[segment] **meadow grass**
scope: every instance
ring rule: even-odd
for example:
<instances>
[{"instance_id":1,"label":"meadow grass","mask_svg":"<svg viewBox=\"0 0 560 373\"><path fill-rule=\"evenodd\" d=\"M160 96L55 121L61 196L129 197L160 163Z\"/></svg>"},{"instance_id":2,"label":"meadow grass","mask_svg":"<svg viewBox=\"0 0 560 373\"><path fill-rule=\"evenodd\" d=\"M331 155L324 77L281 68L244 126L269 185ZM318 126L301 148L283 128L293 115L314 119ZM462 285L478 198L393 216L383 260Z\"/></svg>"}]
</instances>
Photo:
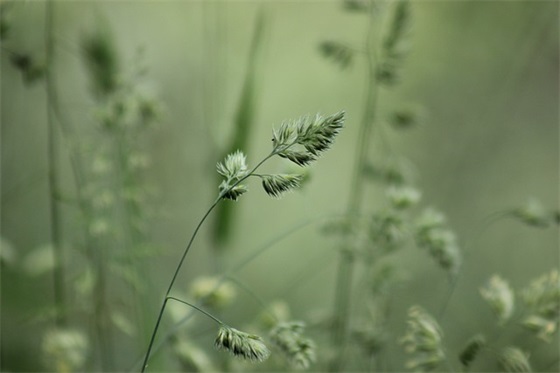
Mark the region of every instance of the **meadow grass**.
<instances>
[{"instance_id":1,"label":"meadow grass","mask_svg":"<svg viewBox=\"0 0 560 373\"><path fill-rule=\"evenodd\" d=\"M557 345L560 310L560 281L557 262L534 278L523 282L501 274L500 262L487 278L468 278L464 267L484 258L473 258L471 249L480 245L482 232L507 223L512 230L525 229L542 234L557 229L560 219L559 207L543 205L536 198L480 219L482 229L465 238L454 231L455 222L431 203L429 190L421 192L405 148L400 151L398 138L423 131L430 110L401 97L414 40L415 1L348 0L341 2L340 17L353 17L365 27L357 43L335 38L321 41L315 46L318 57L340 69L332 75L359 74L366 83L359 112L338 111L331 114L304 115L273 126L271 139L256 138L261 101L259 88L266 80L262 51L267 42L265 30L273 24L273 17L261 6L256 14L240 91L230 117L231 137L223 147L212 148L209 157L219 163L192 178L218 177L217 191L192 227L184 226L191 234L182 252L166 255L173 259L172 268L165 268L166 287L156 288L151 277L166 254L152 238L150 225L161 217L154 208L153 192L145 177L151 165L150 150L143 139L150 138L162 116L160 99L143 91L143 83L151 77L142 67L141 54L127 60L108 21L99 16L95 28L82 32L72 53L87 79L81 88L90 99L88 112L79 114L88 128L79 127L67 114L59 85L63 66L58 65L63 40L57 30L62 3L44 2L44 51L30 54L10 39L11 11L21 6L15 2L1 3L1 28L3 57L29 90L42 85L46 115L45 148L48 244L27 252L20 265L28 283L49 277L50 306L34 312L34 339L39 341L42 367L51 371L148 371L181 369L187 371L446 371L557 371L559 353L550 351ZM289 205L287 193L300 189L313 194L325 184L306 184L309 170L350 126L357 137L350 140L354 153L344 185L347 199L342 210L309 220L298 217L306 204ZM295 225L243 254L234 253L235 239L247 246L254 232L240 218L247 198L253 198L251 180L257 181L266 195L291 208L289 218ZM329 246L304 265L279 279L271 280L265 267L258 283L239 274L297 233L308 238L301 252L316 246ZM291 295L334 268L329 285L311 289L311 293L327 293L333 304L297 303ZM179 280L187 265L197 265L193 252L199 244L220 259L213 271L201 265L186 281ZM436 286L412 270L409 261L425 255L432 266L429 276L442 286ZM16 268L13 245L2 236L0 260L4 269ZM424 299L402 297L402 288L414 283L432 287ZM253 155L253 143L271 142L271 148L250 167L246 154ZM205 107L206 126L225 110L217 99ZM464 283L477 284L473 294L458 293ZM249 214L270 220L270 211L253 210ZM211 78L205 101L221 83ZM200 237L207 223L213 223L212 237ZM474 315L462 325L464 313L453 314L461 307ZM323 169L334 168L335 159L320 160ZM216 45L206 45L208 56L217 56ZM268 289L279 289L277 282L285 284L272 298ZM215 41L225 36L217 32L206 37ZM340 197L339 193L323 202L327 206ZM276 172L275 163L293 166ZM304 261L299 257L289 258L294 265ZM213 68L219 70L221 61L214 61ZM217 4L204 4L207 12Z\"/></svg>"}]
</instances>

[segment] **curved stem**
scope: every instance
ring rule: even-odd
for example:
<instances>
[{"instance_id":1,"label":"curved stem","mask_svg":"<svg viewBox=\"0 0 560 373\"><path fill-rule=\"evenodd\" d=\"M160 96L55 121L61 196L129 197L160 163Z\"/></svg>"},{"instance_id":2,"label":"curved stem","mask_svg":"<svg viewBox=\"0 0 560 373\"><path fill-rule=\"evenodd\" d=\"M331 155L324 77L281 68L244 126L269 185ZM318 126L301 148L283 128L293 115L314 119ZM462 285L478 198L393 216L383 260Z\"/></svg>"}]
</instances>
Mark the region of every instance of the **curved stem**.
<instances>
[{"instance_id":1,"label":"curved stem","mask_svg":"<svg viewBox=\"0 0 560 373\"><path fill-rule=\"evenodd\" d=\"M221 193L204 215L196 227L181 257L165 294L164 300L160 309L156 323L150 339L149 345L142 366L141 372L145 371L158 329L167 304L168 299L172 299L169 295L180 271L187 255L202 225L212 211L229 191L249 177L265 162L270 158L276 154L277 150L276 147L271 153L262 160L246 175L237 181L226 190Z\"/></svg>"},{"instance_id":2,"label":"curved stem","mask_svg":"<svg viewBox=\"0 0 560 373\"><path fill-rule=\"evenodd\" d=\"M313 224L319 223L326 219L339 218L343 217L343 215L338 215L326 216L320 218L311 220L307 219L294 225L293 227L268 241L264 244L257 247L251 254L247 256L238 263L225 272L218 280L211 291L217 290L227 279L230 275L239 271L245 267L261 255L270 249L271 249L278 243L295 233ZM175 334L179 328L193 316L193 313L187 315L180 321L176 323L172 330L167 333L162 339L153 349L153 354L161 348L165 341L169 340L173 334ZM131 371L135 371L140 368L141 358L128 370Z\"/></svg>"},{"instance_id":3,"label":"curved stem","mask_svg":"<svg viewBox=\"0 0 560 373\"><path fill-rule=\"evenodd\" d=\"M208 312L199 307L188 302L175 297L169 296L165 299L167 300L171 299L189 306L202 313L216 322L220 325L225 325L223 322Z\"/></svg>"},{"instance_id":4,"label":"curved stem","mask_svg":"<svg viewBox=\"0 0 560 373\"><path fill-rule=\"evenodd\" d=\"M178 264L165 294L164 300L160 309L156 323L150 339L149 345L142 366L142 372L144 372L147 366L147 364L159 326L166 307L167 302L169 298L169 295L179 273L185 259L199 230L204 222L211 212L217 205L222 198L220 195L215 201L207 211L199 222L193 233L183 254Z\"/></svg>"},{"instance_id":5,"label":"curved stem","mask_svg":"<svg viewBox=\"0 0 560 373\"><path fill-rule=\"evenodd\" d=\"M270 306L266 304L264 300L254 292L244 283L238 279L230 275L227 275L223 277L229 281L233 283L238 287L244 291L258 303L263 311L269 315L273 319L277 322L280 321L275 314L270 311Z\"/></svg>"}]
</instances>

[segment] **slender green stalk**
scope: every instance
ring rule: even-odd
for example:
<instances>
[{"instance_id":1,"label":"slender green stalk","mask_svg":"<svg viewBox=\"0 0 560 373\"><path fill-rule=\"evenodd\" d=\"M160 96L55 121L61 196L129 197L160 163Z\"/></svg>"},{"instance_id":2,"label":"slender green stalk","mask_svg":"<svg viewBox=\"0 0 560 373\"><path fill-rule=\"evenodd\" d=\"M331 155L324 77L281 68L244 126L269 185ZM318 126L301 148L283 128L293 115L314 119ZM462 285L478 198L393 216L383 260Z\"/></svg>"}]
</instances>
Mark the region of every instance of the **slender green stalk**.
<instances>
[{"instance_id":1,"label":"slender green stalk","mask_svg":"<svg viewBox=\"0 0 560 373\"><path fill-rule=\"evenodd\" d=\"M217 290L230 276L232 274L240 270L250 263L277 243L313 223L317 221L306 220L294 226L294 227L271 240L254 250L252 254L248 256L239 263L223 274L219 279L212 290L213 291ZM176 324L174 328L166 334L154 349L154 353L160 349L164 342L168 340L177 330L182 324L191 318L194 315L191 313L186 316ZM139 360L130 371L134 371L141 366Z\"/></svg>"},{"instance_id":2,"label":"slender green stalk","mask_svg":"<svg viewBox=\"0 0 560 373\"><path fill-rule=\"evenodd\" d=\"M57 324L64 326L67 322L67 304L65 284L64 252L61 244L60 219L60 210L56 203L58 198L57 181L59 173L57 164L58 148L55 133L55 124L58 124L63 141L69 142L73 136L72 129L69 122L65 119L60 107L53 62L55 45L54 34L54 0L46 1L45 24L46 68L45 80L48 108L47 119L48 123L49 175L49 185L51 196L51 228L55 262L54 277L55 299L57 314ZM114 350L110 338L107 334L108 314L107 316L106 292L104 268L105 262L93 248L88 230L84 227L87 248L86 252L88 258L96 270L99 280L94 290L96 299L93 317L99 345L102 350L101 354L104 370L110 370L112 363L111 356ZM79 209L86 220L91 214L88 204L82 194L82 188L84 181L78 155L69 148L69 159L75 184ZM103 246L99 245L95 248Z\"/></svg>"},{"instance_id":3,"label":"slender green stalk","mask_svg":"<svg viewBox=\"0 0 560 373\"><path fill-rule=\"evenodd\" d=\"M110 323L109 308L107 300L108 296L106 265L107 261L103 244L99 244L94 254L94 263L97 280L94 288L95 306L95 311L94 315L95 323L95 330L97 335L101 361L103 371L110 371L114 370L114 346L113 339L109 324Z\"/></svg>"},{"instance_id":4,"label":"slender green stalk","mask_svg":"<svg viewBox=\"0 0 560 373\"><path fill-rule=\"evenodd\" d=\"M65 260L65 254L62 247L60 219L61 217L58 201L58 181L59 177L58 162L58 147L56 133L54 108L50 103L54 94L53 58L54 44L53 30L54 18L54 5L52 1L46 2L45 36L46 58L46 66L45 83L47 99L47 119L48 165L48 181L50 200L50 219L51 239L53 247L53 253L55 266L53 271L54 289L54 298L56 313L56 323L60 326L66 325L66 315L67 305L65 283L66 283L64 266Z\"/></svg>"},{"instance_id":5,"label":"slender green stalk","mask_svg":"<svg viewBox=\"0 0 560 373\"><path fill-rule=\"evenodd\" d=\"M125 251L124 257L129 270L131 270L134 276L138 276L140 272L139 266L134 259L132 254L136 245L142 242L143 234L131 224L136 215L135 213L133 203L121 196L120 205L120 221L122 225L124 233L122 239L122 247ZM118 133L113 142L113 146L117 165L119 170L117 181L116 190L125 190L132 185L136 181L127 163L126 152L129 141L126 137L124 130L118 130ZM146 321L146 314L145 310L148 309L147 300L139 295L137 288L133 284L130 297L133 304L137 305L133 311L139 326L140 335L143 335L148 332L145 327ZM142 341L137 342L142 343Z\"/></svg>"},{"instance_id":6,"label":"slender green stalk","mask_svg":"<svg viewBox=\"0 0 560 373\"><path fill-rule=\"evenodd\" d=\"M367 58L367 86L365 108L359 132L359 144L357 148L347 212L348 216L354 216L360 213L363 196L363 170L367 159L371 134L377 110L378 92L378 84L376 76L376 60L375 53L373 15L370 15L369 28L366 44ZM334 314L333 341L337 346L338 355L331 364L330 370L334 372L342 369L344 365L347 345L351 309L351 292L354 274L355 260L351 250L347 247L348 243L344 243L340 253L335 292Z\"/></svg>"},{"instance_id":7,"label":"slender green stalk","mask_svg":"<svg viewBox=\"0 0 560 373\"><path fill-rule=\"evenodd\" d=\"M148 349L143 362L141 372L144 372L147 367L147 364L155 338L158 329L169 298L169 295L185 259L199 230L204 222L211 212L217 205L221 201L221 196L219 196L207 211L199 222L192 235L186 248L183 253L165 294L164 300L160 309L158 316L149 344Z\"/></svg>"},{"instance_id":8,"label":"slender green stalk","mask_svg":"<svg viewBox=\"0 0 560 373\"><path fill-rule=\"evenodd\" d=\"M148 349L143 362L141 372L145 371L158 329L168 301L170 293L186 257L203 223L229 190L231 190L250 176L266 161L270 158L275 155L278 150L276 147L271 153L260 162L245 176L232 185L229 189L222 192L206 212L196 227L183 253L165 294L164 300L160 309L158 316L149 344Z\"/></svg>"},{"instance_id":9,"label":"slender green stalk","mask_svg":"<svg viewBox=\"0 0 560 373\"><path fill-rule=\"evenodd\" d=\"M165 300L174 300L189 306L202 313L210 318L220 325L224 325L224 323L220 320L208 312L199 307L195 305L175 297L170 296Z\"/></svg>"},{"instance_id":10,"label":"slender green stalk","mask_svg":"<svg viewBox=\"0 0 560 373\"><path fill-rule=\"evenodd\" d=\"M248 172L245 157L241 151L237 151L227 156L223 163L217 163L217 172L225 177L219 187L220 192L217 198L204 215L196 227L179 262L166 292L142 367L142 372L145 371L150 354L170 293L186 257L198 232L205 220L222 199L230 199L235 200L247 191L246 185L240 184L251 176L256 176L256 170L269 159L276 155L286 158L300 165L305 165L317 159L318 156L329 148L343 126L345 113L342 111L324 118L318 115L313 118L303 116L298 122L284 122L279 129L273 131L273 150ZM297 177L290 178L289 175L270 175L269 179L263 181L263 187L268 194L275 197L297 185ZM241 352L246 352L243 357L262 361L268 357L269 352L262 343L247 342L248 350L232 351L236 356ZM298 151L289 149L298 144L305 149ZM233 329L225 330L223 338L232 333ZM216 342L220 345L222 337L219 337ZM232 346L222 346L228 350Z\"/></svg>"}]
</instances>

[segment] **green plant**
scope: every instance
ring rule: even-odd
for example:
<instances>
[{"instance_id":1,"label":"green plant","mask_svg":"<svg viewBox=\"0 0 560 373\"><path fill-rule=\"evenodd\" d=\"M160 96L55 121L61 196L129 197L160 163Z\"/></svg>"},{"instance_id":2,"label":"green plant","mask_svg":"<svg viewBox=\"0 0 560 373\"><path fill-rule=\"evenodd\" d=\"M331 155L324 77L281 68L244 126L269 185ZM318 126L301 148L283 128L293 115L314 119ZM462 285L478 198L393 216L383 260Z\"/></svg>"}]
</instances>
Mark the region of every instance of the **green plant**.
<instances>
[{"instance_id":1,"label":"green plant","mask_svg":"<svg viewBox=\"0 0 560 373\"><path fill-rule=\"evenodd\" d=\"M301 180L300 175L268 174L262 174L256 173L257 169L270 158L277 156L289 159L299 165L306 165L318 158L324 151L328 150L343 127L345 116L343 111L324 118L318 114L314 117L303 117L297 120L282 123L279 129L273 131L272 146L273 150L249 171L245 155L238 150L228 155L223 162L217 163L217 172L225 178L219 186L219 195L203 216L196 227L179 261L164 297L142 366L142 372L146 369L150 355L168 300L176 298L170 296L173 287L187 255L201 226L209 215L219 202L225 199L236 201L241 196L249 190L243 182L251 176L261 178L263 188L270 196L275 197L298 186ZM259 338L236 330L226 326L219 320L215 319L222 326L215 344L231 351L236 355L262 360L268 358L268 352ZM300 161L305 158L305 162Z\"/></svg>"},{"instance_id":2,"label":"green plant","mask_svg":"<svg viewBox=\"0 0 560 373\"><path fill-rule=\"evenodd\" d=\"M374 247L383 246L387 249L386 243L393 245L398 238L402 217L398 210L415 203L419 198L419 193L413 189L396 190L405 180L400 179L395 183L390 179L385 177L383 181L389 184L389 197L393 202L394 208L380 213L373 218L371 228L367 228L368 223L356 224L352 222L363 213L362 209L367 178L366 173L367 165L371 163L372 131L376 129L379 139L385 129L381 128L379 109L379 101L385 89L398 84L401 67L408 51L411 11L409 1L392 2L391 10L373 1L367 2L346 2L346 9L368 17L368 28L363 47L358 50L365 56L367 89L365 96L365 102L354 165L354 171L350 186L350 193L347 208L347 212L350 225L358 225L370 230L370 235L376 243ZM330 370L337 371L344 369L351 326L352 310L352 301L351 297L357 262L360 258L357 245L357 236L362 235L355 229L346 229L342 231L339 265L335 294L332 343L338 345L338 354L331 363ZM328 41L321 44L321 52L344 68L348 66L356 52L345 44L337 41ZM366 262L370 263L380 259L382 254L375 254ZM380 29L381 17L388 18L385 29Z\"/></svg>"},{"instance_id":3,"label":"green plant","mask_svg":"<svg viewBox=\"0 0 560 373\"><path fill-rule=\"evenodd\" d=\"M48 174L50 242L35 249L23 258L23 267L32 278L51 272L54 280L54 311L42 312L55 320L56 328L50 328L44 336L42 346L43 360L48 369L59 371L79 370L91 364L97 369L110 370L116 369L114 335L121 332L132 336L136 331L132 321L123 316L125 306L115 304L112 292L108 283L116 279L128 286L134 302L138 303L141 298L138 294L143 291L139 273L141 265L137 259L153 254L156 250L148 244L145 229L149 213L145 206L152 193L141 176L150 162L139 141L141 135L157 121L160 109L158 101L138 88L140 76L135 70L128 78L119 63L119 54L109 25L104 24L82 39L82 54L85 70L91 80L91 91L95 101L92 129L85 139L76 134L77 129L68 119L59 98L56 39L56 4L49 0L45 5L45 63L40 76L34 79L44 78L47 113ZM25 83L29 83L34 60L13 52L13 65L23 73ZM69 156L75 194L62 182L61 153ZM75 214L76 209L79 217L71 228L77 233L71 236L66 235L66 220ZM92 329L86 331L83 325L75 327L76 319L88 319ZM138 326L143 326L141 311L135 311ZM68 250L69 245L76 246L80 250Z\"/></svg>"},{"instance_id":4,"label":"green plant","mask_svg":"<svg viewBox=\"0 0 560 373\"><path fill-rule=\"evenodd\" d=\"M2 370L11 371L293 371L558 371L559 288L556 237L560 216L554 191L558 166L554 156L558 89L553 83L558 20L555 4L496 3L347 0L301 4L197 2L128 4L3 1L0 5L0 37L2 44L2 207L0 255L2 278ZM342 113L326 117L306 117L284 123L273 132L272 150L253 140L264 130L258 125L289 111L321 110L330 107L347 107L349 124L332 160L308 179L310 166L330 145L340 128L321 125L346 119ZM196 228L181 258L170 249L181 243L185 224ZM169 115L160 116L161 103L151 91L154 79L162 89ZM528 190L542 198L508 209ZM236 203L255 187L255 177L266 193ZM264 156L249 168L245 152ZM138 39L147 45L145 53L132 54ZM204 161L222 159L214 175ZM272 201L295 189L300 190L288 200ZM318 55L311 54L311 43L318 43ZM144 61L154 67L147 78ZM250 40L246 25L254 24ZM161 119L166 125L153 131Z\"/></svg>"},{"instance_id":5,"label":"green plant","mask_svg":"<svg viewBox=\"0 0 560 373\"><path fill-rule=\"evenodd\" d=\"M445 216L433 208L427 208L414 219L415 207L419 202L421 193L411 185L412 179L401 157L389 143L387 132L409 130L425 120L426 115L421 106L406 104L387 114L380 101L390 89L394 89L401 81L403 66L410 48L410 33L412 21L412 4L407 1L382 2L368 1L346 1L346 10L369 18L369 27L363 48L355 48L344 42L332 41L323 42L320 47L322 54L345 70L358 58L365 56L367 86L364 111L354 165L354 175L350 183L350 196L347 209L347 217L334 223L327 229L341 236L339 267L336 282L331 345L336 347L329 368L331 372L349 369L349 355L355 356L358 350L363 359L372 356L376 363L373 370L382 370L383 359L392 340L397 339L393 331L386 327L391 317L391 289L395 287L403 270L391 257L412 243L427 253L448 276L448 293L436 319L418 305L409 308L409 330L401 340L406 352L412 355L404 367L416 371L430 371L438 369L454 369L454 361L445 343L443 329L438 322L445 314L461 272L463 260L458 238L448 226ZM486 287L481 289L482 297L487 300L498 317L499 324L505 324L512 316L514 304L513 291L500 277L494 276ZM525 207L512 210L500 216L512 216L534 227L549 227L555 220L555 213L548 211L534 200ZM516 347L506 347L497 360L508 371L529 370L529 356ZM477 333L466 345L459 357L464 369L468 369L480 351L487 351L494 342ZM368 181L373 181L386 191L380 207L374 213L364 212L362 207ZM525 327L532 328L542 338L556 328L551 319L533 315L525 319ZM352 298L353 294L361 294L360 303ZM377 147L374 158L372 148L375 144ZM559 285L553 284L550 289L557 289ZM361 282L355 279L361 274ZM371 137L374 130L377 137Z\"/></svg>"}]
</instances>

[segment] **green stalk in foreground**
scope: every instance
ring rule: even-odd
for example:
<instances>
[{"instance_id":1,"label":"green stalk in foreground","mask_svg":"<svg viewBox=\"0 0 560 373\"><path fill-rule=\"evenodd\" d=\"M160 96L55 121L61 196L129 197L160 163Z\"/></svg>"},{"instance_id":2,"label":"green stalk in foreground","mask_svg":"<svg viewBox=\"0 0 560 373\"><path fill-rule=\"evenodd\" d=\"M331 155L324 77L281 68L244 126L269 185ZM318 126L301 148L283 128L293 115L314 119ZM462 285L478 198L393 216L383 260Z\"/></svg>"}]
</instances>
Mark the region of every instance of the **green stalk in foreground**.
<instances>
[{"instance_id":1,"label":"green stalk in foreground","mask_svg":"<svg viewBox=\"0 0 560 373\"><path fill-rule=\"evenodd\" d=\"M343 126L345 117L345 112L339 112L327 117L318 116L312 117L303 117L294 121L284 122L279 129L273 131L273 150L252 169L248 171L245 155L239 150L227 156L224 162L218 163L217 172L225 177L219 187L219 195L203 216L196 227L181 257L165 294L142 366L142 373L146 369L150 355L168 300L175 299L170 296L171 291L188 253L201 227L214 208L224 199L236 200L247 191L247 187L242 183L248 178L254 176L261 178L264 190L273 197L278 197L283 193L298 187L302 179L302 175L294 174L257 174L256 170L270 158L277 155L290 160L300 166L306 166L318 158L324 151L328 150ZM238 344L244 341L250 344L256 340L253 335L247 335L232 328L221 326L215 345L236 353ZM262 361L266 357L258 358L252 354L250 348L247 355L240 356L254 360Z\"/></svg>"}]
</instances>

